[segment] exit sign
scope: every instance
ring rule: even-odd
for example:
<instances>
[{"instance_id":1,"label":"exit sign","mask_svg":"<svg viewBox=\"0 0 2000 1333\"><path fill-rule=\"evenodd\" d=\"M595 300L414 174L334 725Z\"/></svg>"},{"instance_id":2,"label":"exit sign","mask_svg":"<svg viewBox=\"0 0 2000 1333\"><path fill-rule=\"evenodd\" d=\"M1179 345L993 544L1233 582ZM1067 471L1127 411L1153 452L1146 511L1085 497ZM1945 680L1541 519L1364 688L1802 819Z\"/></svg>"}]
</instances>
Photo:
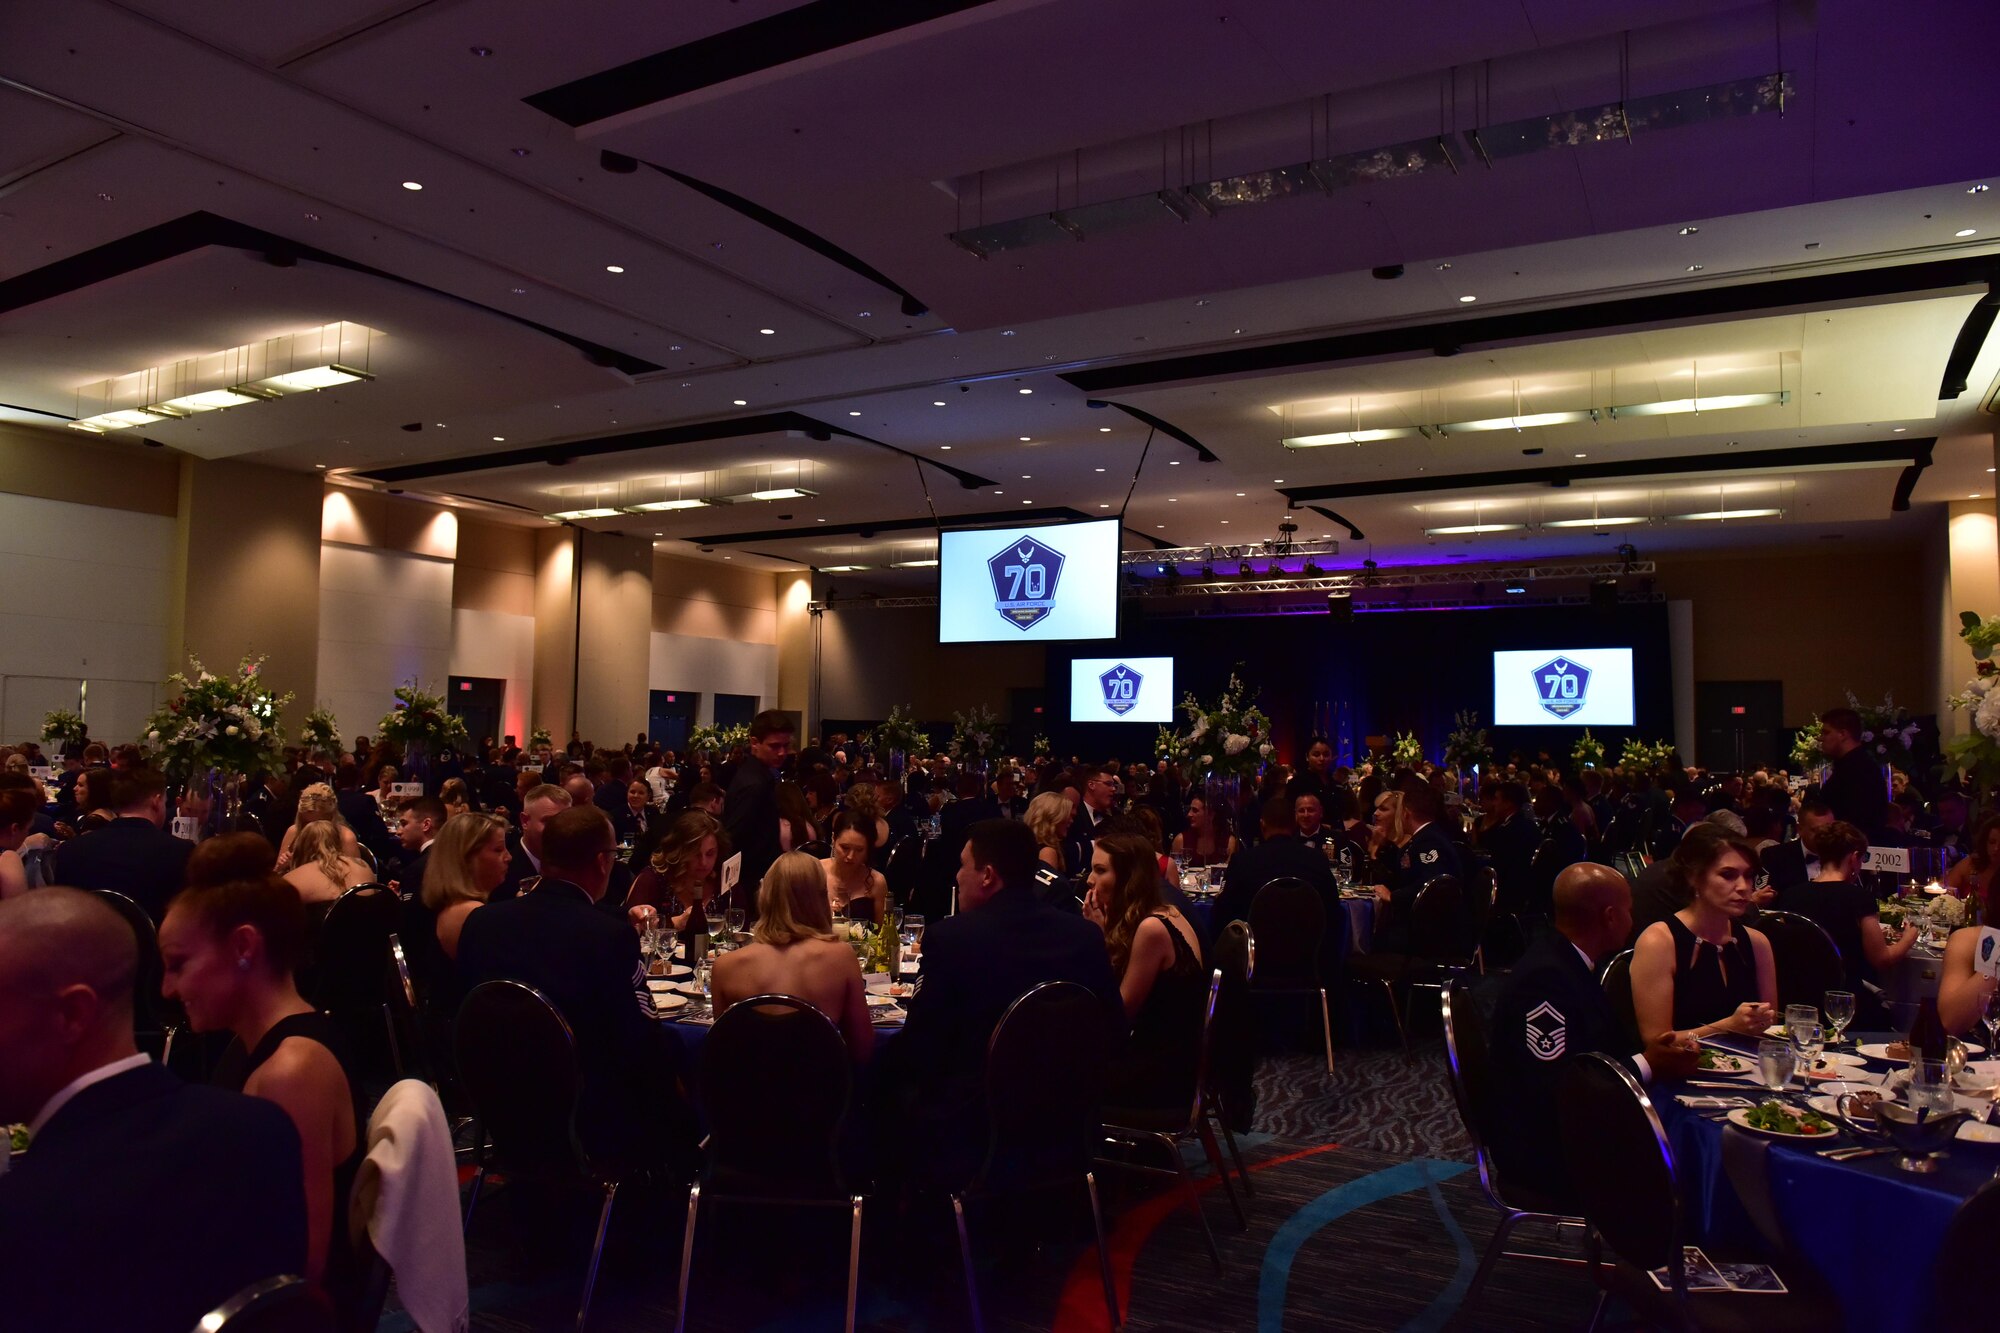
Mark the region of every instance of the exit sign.
<instances>
[{"instance_id":1,"label":"exit sign","mask_svg":"<svg viewBox=\"0 0 2000 1333\"><path fill-rule=\"evenodd\" d=\"M461 692L470 692L473 684L469 681L461 681L459 688Z\"/></svg>"},{"instance_id":2,"label":"exit sign","mask_svg":"<svg viewBox=\"0 0 2000 1333\"><path fill-rule=\"evenodd\" d=\"M1746 714L1746 707L1741 705L1733 705L1730 710L1731 714L1739 716Z\"/></svg>"}]
</instances>

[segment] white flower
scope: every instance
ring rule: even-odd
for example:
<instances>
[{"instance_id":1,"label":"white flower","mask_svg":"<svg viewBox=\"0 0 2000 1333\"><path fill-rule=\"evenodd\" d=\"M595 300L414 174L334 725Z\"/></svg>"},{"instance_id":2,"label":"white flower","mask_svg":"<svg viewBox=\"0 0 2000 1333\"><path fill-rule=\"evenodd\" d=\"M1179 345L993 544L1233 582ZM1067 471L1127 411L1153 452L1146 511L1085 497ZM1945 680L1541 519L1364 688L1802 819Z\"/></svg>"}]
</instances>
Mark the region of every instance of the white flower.
<instances>
[{"instance_id":1,"label":"white flower","mask_svg":"<svg viewBox=\"0 0 2000 1333\"><path fill-rule=\"evenodd\" d=\"M226 736L234 737L240 734L240 728L235 725L230 725L225 730Z\"/></svg>"},{"instance_id":2,"label":"white flower","mask_svg":"<svg viewBox=\"0 0 2000 1333\"><path fill-rule=\"evenodd\" d=\"M1988 692L1980 698L1974 713L1974 723L1979 732L1991 740L2000 741L2000 692Z\"/></svg>"},{"instance_id":3,"label":"white flower","mask_svg":"<svg viewBox=\"0 0 2000 1333\"><path fill-rule=\"evenodd\" d=\"M1258 751L1261 757L1269 758L1273 752L1273 748L1268 742L1260 745Z\"/></svg>"},{"instance_id":4,"label":"white flower","mask_svg":"<svg viewBox=\"0 0 2000 1333\"><path fill-rule=\"evenodd\" d=\"M1225 736L1224 743L1225 754L1232 756L1240 754L1249 746L1250 742L1247 736L1232 733Z\"/></svg>"},{"instance_id":5,"label":"white flower","mask_svg":"<svg viewBox=\"0 0 2000 1333\"><path fill-rule=\"evenodd\" d=\"M1209 729L1209 720L1205 717L1201 717L1197 721L1189 736L1189 740L1193 742L1199 742L1207 733Z\"/></svg>"},{"instance_id":6,"label":"white flower","mask_svg":"<svg viewBox=\"0 0 2000 1333\"><path fill-rule=\"evenodd\" d=\"M160 739L160 733L157 729L149 730L148 737L149 741L157 743Z\"/></svg>"}]
</instances>

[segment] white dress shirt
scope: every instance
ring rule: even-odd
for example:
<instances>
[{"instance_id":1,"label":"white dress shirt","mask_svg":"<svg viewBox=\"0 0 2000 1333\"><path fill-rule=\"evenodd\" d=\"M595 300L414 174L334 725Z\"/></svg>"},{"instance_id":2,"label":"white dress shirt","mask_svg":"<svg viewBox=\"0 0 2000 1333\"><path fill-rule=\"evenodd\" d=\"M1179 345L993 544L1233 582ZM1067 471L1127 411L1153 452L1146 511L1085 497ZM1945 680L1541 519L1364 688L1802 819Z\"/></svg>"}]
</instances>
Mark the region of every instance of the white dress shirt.
<instances>
[{"instance_id":1,"label":"white dress shirt","mask_svg":"<svg viewBox=\"0 0 2000 1333\"><path fill-rule=\"evenodd\" d=\"M31 1140L42 1128L70 1099L94 1084L149 1064L152 1058L143 1051L101 1066L77 1077L47 1100L28 1127Z\"/></svg>"}]
</instances>

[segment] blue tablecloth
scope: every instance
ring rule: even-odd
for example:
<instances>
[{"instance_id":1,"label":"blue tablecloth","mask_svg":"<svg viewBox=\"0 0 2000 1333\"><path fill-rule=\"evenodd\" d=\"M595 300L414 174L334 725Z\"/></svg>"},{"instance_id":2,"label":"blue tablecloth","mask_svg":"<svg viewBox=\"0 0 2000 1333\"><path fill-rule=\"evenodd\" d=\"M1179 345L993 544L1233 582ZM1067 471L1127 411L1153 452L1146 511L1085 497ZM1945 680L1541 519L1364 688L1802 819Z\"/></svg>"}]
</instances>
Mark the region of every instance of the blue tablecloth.
<instances>
[{"instance_id":1,"label":"blue tablecloth","mask_svg":"<svg viewBox=\"0 0 2000 1333\"><path fill-rule=\"evenodd\" d=\"M1836 1293L1851 1333L1930 1333L1941 1326L1932 1299L1932 1264L1956 1208L2000 1169L2000 1146L1956 1142L1935 1173L1921 1175L1900 1170L1894 1154L1835 1164L1815 1155L1825 1144L1797 1147L1774 1140L1765 1156L1772 1204L1793 1250L1813 1265ZM1712 1244L1722 1251L1756 1252L1758 1235L1723 1168L1723 1125L1679 1105L1673 1085L1661 1085L1655 1098L1673 1149L1691 1243ZM1748 1083L1744 1095L1755 1097L1762 1090ZM1875 1073L1890 1067L1880 1062L1870 1062ZM1861 1033L1861 1041L1888 1039Z\"/></svg>"},{"instance_id":2,"label":"blue tablecloth","mask_svg":"<svg viewBox=\"0 0 2000 1333\"><path fill-rule=\"evenodd\" d=\"M1372 898L1343 898L1342 904L1347 920L1347 952L1367 952L1371 944L1376 905ZM1213 940L1219 923L1214 920L1215 897L1188 895L1189 919L1204 939Z\"/></svg>"}]
</instances>

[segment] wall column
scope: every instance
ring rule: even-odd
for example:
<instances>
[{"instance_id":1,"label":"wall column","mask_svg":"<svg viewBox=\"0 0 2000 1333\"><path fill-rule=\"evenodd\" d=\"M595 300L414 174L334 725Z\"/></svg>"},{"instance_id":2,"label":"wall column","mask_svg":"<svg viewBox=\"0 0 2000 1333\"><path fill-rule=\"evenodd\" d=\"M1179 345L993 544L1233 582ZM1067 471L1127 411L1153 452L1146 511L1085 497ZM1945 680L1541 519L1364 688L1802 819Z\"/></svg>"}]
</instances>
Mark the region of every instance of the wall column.
<instances>
[{"instance_id":1,"label":"wall column","mask_svg":"<svg viewBox=\"0 0 2000 1333\"><path fill-rule=\"evenodd\" d=\"M182 458L176 553L169 622L169 654L173 669L185 669L190 653L219 675L247 655L268 657L262 673L273 691L296 696L282 721L294 730L315 703L318 660L322 483L321 477L230 461Z\"/></svg>"},{"instance_id":2,"label":"wall column","mask_svg":"<svg viewBox=\"0 0 2000 1333\"><path fill-rule=\"evenodd\" d=\"M534 624L532 704L529 728L546 727L559 751L576 725L572 710L578 627L575 614L577 577L577 528L561 527L536 532L533 607Z\"/></svg>"},{"instance_id":3,"label":"wall column","mask_svg":"<svg viewBox=\"0 0 2000 1333\"><path fill-rule=\"evenodd\" d=\"M801 724L800 745L818 732L820 707L815 687L818 663L817 643L818 613L813 610L812 572L805 570L783 572L777 575L778 694L775 707L800 714Z\"/></svg>"},{"instance_id":4,"label":"wall column","mask_svg":"<svg viewBox=\"0 0 2000 1333\"><path fill-rule=\"evenodd\" d=\"M1940 672L1939 729L1945 740L1964 733L1971 723L1968 716L1943 704L1943 696L1960 692L1972 673L1972 658L1958 635L1960 611L1973 611L1988 619L2000 615L2000 524L1996 524L1995 500L1967 500L1949 502L1945 542L1944 601L1939 629Z\"/></svg>"},{"instance_id":5,"label":"wall column","mask_svg":"<svg viewBox=\"0 0 2000 1333\"><path fill-rule=\"evenodd\" d=\"M648 729L653 553L650 541L579 529L578 544L581 566L576 612L581 624L578 647L577 727L585 738L605 747L621 746Z\"/></svg>"}]
</instances>

